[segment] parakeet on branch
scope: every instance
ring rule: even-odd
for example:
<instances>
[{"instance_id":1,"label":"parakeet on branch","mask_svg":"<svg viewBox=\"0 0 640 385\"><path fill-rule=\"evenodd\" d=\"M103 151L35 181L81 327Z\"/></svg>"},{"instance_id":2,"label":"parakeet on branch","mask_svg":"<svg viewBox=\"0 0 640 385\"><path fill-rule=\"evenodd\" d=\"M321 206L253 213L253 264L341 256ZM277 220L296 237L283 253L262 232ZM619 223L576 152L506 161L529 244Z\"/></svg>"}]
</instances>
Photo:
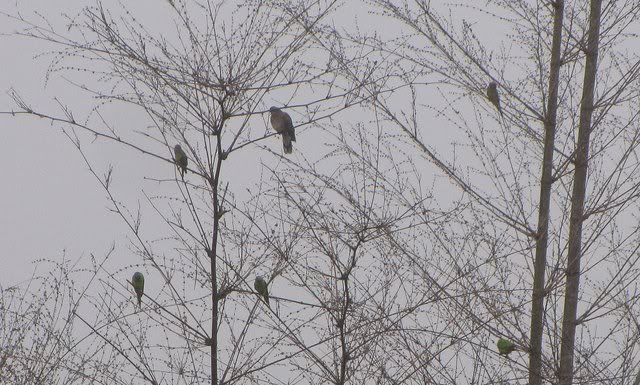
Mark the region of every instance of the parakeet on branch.
<instances>
[{"instance_id":1,"label":"parakeet on branch","mask_svg":"<svg viewBox=\"0 0 640 385\"><path fill-rule=\"evenodd\" d=\"M144 291L144 278L143 274L139 272L135 272L132 279L132 285L134 288L136 295L137 295L138 305L141 306L141 302Z\"/></svg>"},{"instance_id":2,"label":"parakeet on branch","mask_svg":"<svg viewBox=\"0 0 640 385\"><path fill-rule=\"evenodd\" d=\"M257 276L254 282L254 288L263 298L268 307L270 308L268 290L267 283L262 276Z\"/></svg>"},{"instance_id":3,"label":"parakeet on branch","mask_svg":"<svg viewBox=\"0 0 640 385\"><path fill-rule=\"evenodd\" d=\"M175 158L176 165L180 168L181 176L184 180L184 176L187 171L188 161L188 159L186 153L184 152L179 144L176 144L174 148Z\"/></svg>"},{"instance_id":4,"label":"parakeet on branch","mask_svg":"<svg viewBox=\"0 0 640 385\"><path fill-rule=\"evenodd\" d=\"M500 100L497 88L497 83L492 81L493 82L490 82L487 88L487 96L490 101L498 110L501 116L503 115L502 108L501 110Z\"/></svg>"},{"instance_id":5,"label":"parakeet on branch","mask_svg":"<svg viewBox=\"0 0 640 385\"><path fill-rule=\"evenodd\" d=\"M507 356L516 349L516 348L515 344L508 340L503 338L501 338L497 341L497 345L499 353L499 354Z\"/></svg>"},{"instance_id":6,"label":"parakeet on branch","mask_svg":"<svg viewBox=\"0 0 640 385\"><path fill-rule=\"evenodd\" d=\"M292 142L296 142L295 131L291 118L288 113L284 112L278 108L274 107L270 107L270 121L272 126L276 132L282 135L283 145L285 154L289 154L292 153Z\"/></svg>"}]
</instances>

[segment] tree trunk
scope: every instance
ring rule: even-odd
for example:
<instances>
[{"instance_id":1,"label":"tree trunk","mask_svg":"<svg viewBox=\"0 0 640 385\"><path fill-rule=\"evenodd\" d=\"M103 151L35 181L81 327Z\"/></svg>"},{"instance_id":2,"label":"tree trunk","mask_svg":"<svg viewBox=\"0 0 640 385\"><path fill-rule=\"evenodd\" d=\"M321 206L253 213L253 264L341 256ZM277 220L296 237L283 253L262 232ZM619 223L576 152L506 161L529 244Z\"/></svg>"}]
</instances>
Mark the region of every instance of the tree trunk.
<instances>
[{"instance_id":1,"label":"tree trunk","mask_svg":"<svg viewBox=\"0 0 640 385\"><path fill-rule=\"evenodd\" d=\"M561 49L564 8L564 0L556 0L555 9L549 80L549 93L547 103L547 111L544 123L545 132L539 204L539 210L534 268L534 276L530 334L529 379L529 385L542 385L541 371L542 361L542 341L544 320L545 274L548 240L548 230L551 189L553 181L552 175L558 101L559 77L561 65Z\"/></svg>"},{"instance_id":2,"label":"tree trunk","mask_svg":"<svg viewBox=\"0 0 640 385\"><path fill-rule=\"evenodd\" d=\"M593 110L599 45L599 37L602 0L591 0L590 7L588 38L586 50L586 61L578 133L578 141L575 156L575 169L569 230L568 261L567 259L565 297L563 315L559 376L559 385L571 385L573 380L573 371L575 344L576 321L580 278L581 242L588 164L590 133Z\"/></svg>"},{"instance_id":3,"label":"tree trunk","mask_svg":"<svg viewBox=\"0 0 640 385\"><path fill-rule=\"evenodd\" d=\"M639 370L635 378L633 385L640 385L640 372Z\"/></svg>"}]
</instances>

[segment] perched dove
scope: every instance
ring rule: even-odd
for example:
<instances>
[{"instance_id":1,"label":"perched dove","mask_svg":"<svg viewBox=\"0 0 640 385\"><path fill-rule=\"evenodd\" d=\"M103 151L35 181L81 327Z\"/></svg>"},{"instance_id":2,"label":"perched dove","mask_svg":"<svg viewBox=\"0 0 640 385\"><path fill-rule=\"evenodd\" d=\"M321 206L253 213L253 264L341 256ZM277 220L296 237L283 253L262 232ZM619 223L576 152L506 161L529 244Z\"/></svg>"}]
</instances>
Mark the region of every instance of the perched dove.
<instances>
[{"instance_id":1,"label":"perched dove","mask_svg":"<svg viewBox=\"0 0 640 385\"><path fill-rule=\"evenodd\" d=\"M282 135L283 145L284 150L285 154L292 154L292 142L296 142L295 134L295 130L293 125L292 120L288 113L284 112L280 109L275 107L270 107L270 121L272 126L276 132Z\"/></svg>"}]
</instances>

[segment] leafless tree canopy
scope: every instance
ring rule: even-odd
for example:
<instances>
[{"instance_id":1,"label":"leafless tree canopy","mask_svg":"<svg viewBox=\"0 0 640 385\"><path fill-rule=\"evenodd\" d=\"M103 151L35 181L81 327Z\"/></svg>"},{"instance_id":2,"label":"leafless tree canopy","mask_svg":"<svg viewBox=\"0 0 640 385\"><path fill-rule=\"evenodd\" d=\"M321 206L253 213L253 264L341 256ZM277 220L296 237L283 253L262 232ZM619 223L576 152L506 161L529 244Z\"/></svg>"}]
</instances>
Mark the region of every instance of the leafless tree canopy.
<instances>
[{"instance_id":1,"label":"leafless tree canopy","mask_svg":"<svg viewBox=\"0 0 640 385\"><path fill-rule=\"evenodd\" d=\"M22 26L15 36L46 43L47 79L61 79L92 102L88 108L57 99L55 108L35 106L18 90L10 90L15 103L2 114L42 118L61 130L81 156L128 235L124 244L77 263L41 261L52 273L37 273L28 285L0 289L0 382L23 384L531 384L640 384L639 253L638 200L640 196L639 102L640 58L636 48L640 2L632 0L502 0L437 2L423 0L342 2L335 0L261 1L157 0L170 24L158 22L131 5L97 1L58 27L45 16L21 14L19 8L3 17ZM106 166L91 159L89 147L114 144L159 166L139 180L136 199L122 196L115 182L125 164L116 160ZM268 119L271 105L291 115L297 136L292 154L284 154ZM130 280L134 271L144 272L148 285L138 309ZM175 165L174 145L179 143L189 159L185 177ZM254 289L254 277L263 275L269 286L269 307ZM515 352L501 356L495 344L500 337L515 343ZM488 83L496 82L501 110L486 96ZM130 253L130 265L114 264L113 254ZM124 114L146 124L131 127Z\"/></svg>"}]
</instances>

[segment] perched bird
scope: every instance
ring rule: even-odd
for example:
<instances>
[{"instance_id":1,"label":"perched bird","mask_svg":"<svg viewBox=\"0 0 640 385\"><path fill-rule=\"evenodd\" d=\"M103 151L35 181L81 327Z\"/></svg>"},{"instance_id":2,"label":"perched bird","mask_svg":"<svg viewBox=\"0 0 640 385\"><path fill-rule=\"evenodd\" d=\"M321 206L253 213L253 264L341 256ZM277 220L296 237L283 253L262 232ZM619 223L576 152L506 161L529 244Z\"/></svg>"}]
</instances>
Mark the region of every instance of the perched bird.
<instances>
[{"instance_id":1,"label":"perched bird","mask_svg":"<svg viewBox=\"0 0 640 385\"><path fill-rule=\"evenodd\" d=\"M490 82L487 88L487 96L491 103L498 109L499 113L503 116L503 114L500 103L500 100L497 88L497 83L492 81L493 82Z\"/></svg>"},{"instance_id":2,"label":"perched bird","mask_svg":"<svg viewBox=\"0 0 640 385\"><path fill-rule=\"evenodd\" d=\"M135 292L137 296L138 304L141 308L141 302L144 291L144 278L143 274L139 272L135 272L132 279L132 285L134 288Z\"/></svg>"},{"instance_id":3,"label":"perched bird","mask_svg":"<svg viewBox=\"0 0 640 385\"><path fill-rule=\"evenodd\" d=\"M272 126L276 132L282 135L283 145L285 154L292 154L292 142L296 142L295 134L295 130L293 125L292 120L288 113L284 112L280 109L275 107L270 107L270 121Z\"/></svg>"},{"instance_id":4,"label":"perched bird","mask_svg":"<svg viewBox=\"0 0 640 385\"><path fill-rule=\"evenodd\" d=\"M503 338L501 338L497 341L497 345L499 353L499 354L507 356L516 349L516 348L515 344L508 340Z\"/></svg>"},{"instance_id":5,"label":"perched bird","mask_svg":"<svg viewBox=\"0 0 640 385\"><path fill-rule=\"evenodd\" d=\"M180 168L181 174L181 176L184 180L184 176L187 171L188 161L188 159L186 153L184 152L179 144L176 144L174 148L175 158L176 165Z\"/></svg>"},{"instance_id":6,"label":"perched bird","mask_svg":"<svg viewBox=\"0 0 640 385\"><path fill-rule=\"evenodd\" d=\"M257 276L254 282L254 288L263 298L269 308L270 308L268 290L267 283L262 276Z\"/></svg>"}]
</instances>

